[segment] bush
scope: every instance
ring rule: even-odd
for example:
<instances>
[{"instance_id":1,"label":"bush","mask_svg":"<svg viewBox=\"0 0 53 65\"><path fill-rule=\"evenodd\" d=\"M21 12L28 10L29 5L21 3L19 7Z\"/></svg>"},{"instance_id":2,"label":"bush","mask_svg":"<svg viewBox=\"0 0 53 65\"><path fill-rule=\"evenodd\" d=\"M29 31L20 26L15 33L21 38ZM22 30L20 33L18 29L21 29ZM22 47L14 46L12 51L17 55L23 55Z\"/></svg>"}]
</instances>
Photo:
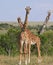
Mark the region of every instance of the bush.
<instances>
[{"instance_id":1,"label":"bush","mask_svg":"<svg viewBox=\"0 0 53 65\"><path fill-rule=\"evenodd\" d=\"M15 55L19 54L19 43L18 45L19 41L19 36L21 31L20 31L19 27L17 28L10 28L6 34L2 35L0 35L0 54L9 55L10 56L11 55L15 56ZM41 54L44 55L53 55L53 31L49 30L44 33L40 35L39 34L41 41ZM36 54L37 56L37 47L36 46L32 46L31 49L32 54ZM30 29L31 29L31 28L30 27ZM35 32L34 31L34 33L35 33ZM37 35L38 35L38 34L37 33Z\"/></svg>"},{"instance_id":2,"label":"bush","mask_svg":"<svg viewBox=\"0 0 53 65\"><path fill-rule=\"evenodd\" d=\"M42 55L53 55L53 50L52 52L53 48L53 31L48 31L46 32L41 35L40 34L41 42L41 51Z\"/></svg>"},{"instance_id":3,"label":"bush","mask_svg":"<svg viewBox=\"0 0 53 65\"><path fill-rule=\"evenodd\" d=\"M0 35L0 54L5 54L11 56L9 55L13 55L13 56L17 54L18 54L18 43L17 39L18 41L18 36L20 32L19 31L19 30L11 28L12 29L9 29L7 33L4 35Z\"/></svg>"}]
</instances>

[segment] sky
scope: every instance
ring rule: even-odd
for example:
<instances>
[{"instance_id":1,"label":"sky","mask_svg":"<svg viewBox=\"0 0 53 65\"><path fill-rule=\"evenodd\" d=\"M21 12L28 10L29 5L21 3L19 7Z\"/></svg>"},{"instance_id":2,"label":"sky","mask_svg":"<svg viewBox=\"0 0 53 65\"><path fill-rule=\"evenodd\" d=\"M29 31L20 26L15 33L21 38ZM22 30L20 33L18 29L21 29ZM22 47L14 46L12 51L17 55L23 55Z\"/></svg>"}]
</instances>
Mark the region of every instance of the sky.
<instances>
[{"instance_id":1,"label":"sky","mask_svg":"<svg viewBox=\"0 0 53 65\"><path fill-rule=\"evenodd\" d=\"M53 10L53 0L0 0L0 21L17 21L17 17L21 17L22 21L26 20L25 19L26 10L25 12L25 10L26 6L30 6L31 8L31 9L28 20L31 21L44 21L47 15L47 13L49 10ZM53 14L52 12L50 19L50 21L53 21Z\"/></svg>"}]
</instances>

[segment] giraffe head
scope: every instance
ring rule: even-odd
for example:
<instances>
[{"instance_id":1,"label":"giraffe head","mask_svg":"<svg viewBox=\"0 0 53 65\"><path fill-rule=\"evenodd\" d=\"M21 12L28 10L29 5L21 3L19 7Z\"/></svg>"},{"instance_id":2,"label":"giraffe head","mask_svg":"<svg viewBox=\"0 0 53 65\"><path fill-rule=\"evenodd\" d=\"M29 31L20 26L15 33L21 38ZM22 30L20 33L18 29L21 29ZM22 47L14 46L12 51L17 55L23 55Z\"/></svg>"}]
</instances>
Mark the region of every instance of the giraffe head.
<instances>
[{"instance_id":1,"label":"giraffe head","mask_svg":"<svg viewBox=\"0 0 53 65\"><path fill-rule=\"evenodd\" d=\"M23 32L25 29L24 22L23 24L20 17L18 17L17 20L20 27Z\"/></svg>"},{"instance_id":2,"label":"giraffe head","mask_svg":"<svg viewBox=\"0 0 53 65\"><path fill-rule=\"evenodd\" d=\"M51 14L50 10L49 12L48 10L48 16L52 15Z\"/></svg>"},{"instance_id":3,"label":"giraffe head","mask_svg":"<svg viewBox=\"0 0 53 65\"><path fill-rule=\"evenodd\" d=\"M19 17L18 16L17 20L19 24L20 27L23 28L23 23L21 22L21 18Z\"/></svg>"},{"instance_id":4,"label":"giraffe head","mask_svg":"<svg viewBox=\"0 0 53 65\"><path fill-rule=\"evenodd\" d=\"M29 14L29 13L31 9L28 5L25 9L27 14Z\"/></svg>"}]
</instances>

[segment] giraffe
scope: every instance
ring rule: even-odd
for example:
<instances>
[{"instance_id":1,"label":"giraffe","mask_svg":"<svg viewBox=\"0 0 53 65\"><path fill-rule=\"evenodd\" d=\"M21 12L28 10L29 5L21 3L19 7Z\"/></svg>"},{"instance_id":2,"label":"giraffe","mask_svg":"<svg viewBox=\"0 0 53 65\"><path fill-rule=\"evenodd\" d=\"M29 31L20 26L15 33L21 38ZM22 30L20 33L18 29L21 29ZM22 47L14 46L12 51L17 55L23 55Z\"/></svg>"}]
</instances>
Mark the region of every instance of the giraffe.
<instances>
[{"instance_id":1,"label":"giraffe","mask_svg":"<svg viewBox=\"0 0 53 65\"><path fill-rule=\"evenodd\" d=\"M42 26L38 32L40 34L42 34L44 31L45 26L46 27L51 15L51 12L53 11L48 11L48 15L47 15L45 20Z\"/></svg>"},{"instance_id":2,"label":"giraffe","mask_svg":"<svg viewBox=\"0 0 53 65\"><path fill-rule=\"evenodd\" d=\"M19 42L20 46L20 58L19 65L21 65L22 58L23 48L24 46L24 52L25 64L27 65L27 59L29 64L30 62L30 54L31 52L30 51L31 45L35 45L36 44L37 45L38 53L38 63L42 61L40 60L41 58L40 47L41 41L40 43L40 38L32 33L29 29L26 28L28 23L28 16L29 12L31 9L32 8L28 7L26 9L26 15L25 19L24 24L21 22L21 18L19 18L21 17L17 18L19 24L21 28L20 41L19 39L20 43ZM27 57L28 54L28 59Z\"/></svg>"}]
</instances>

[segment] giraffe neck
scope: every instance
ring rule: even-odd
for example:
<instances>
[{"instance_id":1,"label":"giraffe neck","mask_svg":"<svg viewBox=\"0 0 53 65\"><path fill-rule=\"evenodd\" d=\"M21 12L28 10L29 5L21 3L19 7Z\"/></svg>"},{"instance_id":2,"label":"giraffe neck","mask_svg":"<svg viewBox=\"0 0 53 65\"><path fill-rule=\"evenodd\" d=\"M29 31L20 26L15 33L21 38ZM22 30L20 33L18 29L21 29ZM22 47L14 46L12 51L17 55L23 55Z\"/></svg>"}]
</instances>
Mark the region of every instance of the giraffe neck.
<instances>
[{"instance_id":1,"label":"giraffe neck","mask_svg":"<svg viewBox=\"0 0 53 65\"><path fill-rule=\"evenodd\" d=\"M28 13L26 12L25 20L24 24L23 29L26 29L28 24Z\"/></svg>"},{"instance_id":2,"label":"giraffe neck","mask_svg":"<svg viewBox=\"0 0 53 65\"><path fill-rule=\"evenodd\" d=\"M41 34L44 32L44 28L46 27L48 22L50 18L51 13L48 13L48 16L47 16L43 25L38 33Z\"/></svg>"},{"instance_id":3,"label":"giraffe neck","mask_svg":"<svg viewBox=\"0 0 53 65\"><path fill-rule=\"evenodd\" d=\"M28 22L28 15L26 11L25 21L26 25Z\"/></svg>"}]
</instances>

